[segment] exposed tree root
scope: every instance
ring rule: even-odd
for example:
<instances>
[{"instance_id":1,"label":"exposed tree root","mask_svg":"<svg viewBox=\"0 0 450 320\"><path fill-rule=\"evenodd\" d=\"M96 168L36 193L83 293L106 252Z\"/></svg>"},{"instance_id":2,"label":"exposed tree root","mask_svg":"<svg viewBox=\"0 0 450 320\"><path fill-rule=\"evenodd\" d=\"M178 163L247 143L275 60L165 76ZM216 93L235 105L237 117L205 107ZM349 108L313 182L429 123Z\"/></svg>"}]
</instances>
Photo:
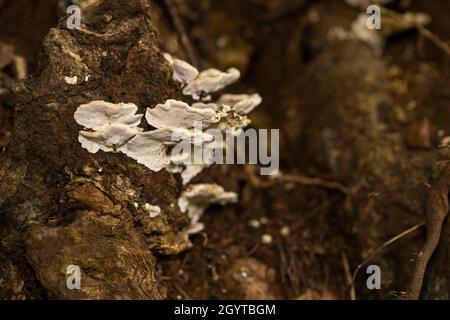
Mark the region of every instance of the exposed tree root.
<instances>
[{"instance_id":1,"label":"exposed tree root","mask_svg":"<svg viewBox=\"0 0 450 320\"><path fill-rule=\"evenodd\" d=\"M448 196L450 191L450 165L447 165L434 185L431 189L428 197L426 209L426 229L427 231L426 240L422 248L417 257L415 268L413 272L412 278L409 291L407 298L413 300L419 299L423 283L424 276L429 262L440 241L443 223L448 214L449 208Z\"/></svg>"},{"instance_id":2,"label":"exposed tree root","mask_svg":"<svg viewBox=\"0 0 450 320\"><path fill-rule=\"evenodd\" d=\"M355 285L356 278L361 268L374 258L375 256L385 248L392 244L398 240L410 234L425 225L422 223L416 225L405 231L397 235L386 242L373 251L374 252L368 256L362 263L358 265L353 274L352 280L351 291L350 295L352 300L356 300L356 296Z\"/></svg>"}]
</instances>

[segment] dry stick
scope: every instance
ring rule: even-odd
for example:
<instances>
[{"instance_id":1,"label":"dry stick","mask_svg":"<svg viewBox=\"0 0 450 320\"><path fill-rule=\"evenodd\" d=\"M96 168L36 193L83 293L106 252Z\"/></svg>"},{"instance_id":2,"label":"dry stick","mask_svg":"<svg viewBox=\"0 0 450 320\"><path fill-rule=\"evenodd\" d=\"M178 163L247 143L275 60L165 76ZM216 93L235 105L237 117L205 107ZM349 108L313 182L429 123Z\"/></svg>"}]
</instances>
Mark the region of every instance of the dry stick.
<instances>
[{"instance_id":1,"label":"dry stick","mask_svg":"<svg viewBox=\"0 0 450 320\"><path fill-rule=\"evenodd\" d=\"M449 55L450 55L450 46L445 42L440 39L433 33L431 31L424 27L419 25L417 28L420 33L431 41L438 47L443 50L443 51Z\"/></svg>"},{"instance_id":2,"label":"dry stick","mask_svg":"<svg viewBox=\"0 0 450 320\"><path fill-rule=\"evenodd\" d=\"M332 189L337 190L345 194L349 194L350 192L349 188L338 182L334 181L329 181L323 180L319 178L313 178L300 175L285 174L273 179L278 181L290 183L299 184L306 186L318 186L327 189Z\"/></svg>"},{"instance_id":3,"label":"dry stick","mask_svg":"<svg viewBox=\"0 0 450 320\"><path fill-rule=\"evenodd\" d=\"M187 34L186 30L180 17L179 11L178 0L165 0L168 10L172 18L174 25L178 32L185 51L188 59L191 64L197 67L199 67L196 57L195 51Z\"/></svg>"},{"instance_id":4,"label":"dry stick","mask_svg":"<svg viewBox=\"0 0 450 320\"><path fill-rule=\"evenodd\" d=\"M350 292L351 298L352 300L356 300L356 295L355 286L356 278L360 269L379 253L382 250L393 243L415 231L421 227L425 225L423 223L415 225L411 228L392 238L383 244L379 247L367 258L360 264L357 267L353 274L351 289L351 294Z\"/></svg>"},{"instance_id":5,"label":"dry stick","mask_svg":"<svg viewBox=\"0 0 450 320\"><path fill-rule=\"evenodd\" d=\"M422 25L415 22L414 26L419 32L420 33L431 41L439 48L449 55L450 55L450 46L436 35L428 29ZM392 10L382 7L382 11L393 18L400 19L398 20L403 20L405 17L401 14Z\"/></svg>"},{"instance_id":6,"label":"dry stick","mask_svg":"<svg viewBox=\"0 0 450 320\"><path fill-rule=\"evenodd\" d=\"M331 181L323 180L319 178L314 178L296 174L283 174L274 177L268 180L263 180L256 175L253 167L247 167L246 170L247 174L249 175L250 181L255 187L260 188L269 188L278 183L288 183L299 184L305 186L311 186L320 187L326 189L337 190L346 195L348 195L352 192L349 188L340 183L336 181Z\"/></svg>"},{"instance_id":7,"label":"dry stick","mask_svg":"<svg viewBox=\"0 0 450 320\"><path fill-rule=\"evenodd\" d=\"M341 254L341 258L344 271L345 278L347 285L351 287L353 283L353 279L350 270L350 265L348 259L348 258L345 252L342 252Z\"/></svg>"},{"instance_id":8,"label":"dry stick","mask_svg":"<svg viewBox=\"0 0 450 320\"><path fill-rule=\"evenodd\" d=\"M174 282L173 285L177 291L183 295L185 299L189 300L193 300L179 285Z\"/></svg>"},{"instance_id":9,"label":"dry stick","mask_svg":"<svg viewBox=\"0 0 450 320\"><path fill-rule=\"evenodd\" d=\"M443 170L440 176L430 191L426 206L426 229L427 233L425 242L417 258L409 290L408 299L413 300L418 300L420 295L423 284L423 280L427 269L428 264L439 243L441 236L443 223L449 212L449 203L448 198L450 190L450 165L447 165Z\"/></svg>"}]
</instances>

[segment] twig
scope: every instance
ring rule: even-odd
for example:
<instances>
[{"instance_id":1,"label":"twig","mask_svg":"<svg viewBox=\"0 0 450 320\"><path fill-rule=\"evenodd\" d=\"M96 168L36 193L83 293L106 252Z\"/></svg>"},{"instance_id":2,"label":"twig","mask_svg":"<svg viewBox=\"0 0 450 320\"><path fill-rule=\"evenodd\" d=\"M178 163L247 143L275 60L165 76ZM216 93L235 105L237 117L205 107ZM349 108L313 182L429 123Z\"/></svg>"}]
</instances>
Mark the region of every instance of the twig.
<instances>
[{"instance_id":1,"label":"twig","mask_svg":"<svg viewBox=\"0 0 450 320\"><path fill-rule=\"evenodd\" d=\"M416 225L409 229L392 238L373 251L374 252L368 256L362 263L358 265L353 274L351 289L351 298L352 300L356 300L356 295L355 286L356 278L360 269L379 253L381 251L388 246L400 239L406 236L415 231L421 227L425 225L422 223Z\"/></svg>"},{"instance_id":2,"label":"twig","mask_svg":"<svg viewBox=\"0 0 450 320\"><path fill-rule=\"evenodd\" d=\"M165 0L166 5L174 24L175 28L176 28L180 38L188 59L191 64L197 67L199 67L197 58L196 57L195 51L187 34L186 29L180 17L179 10L179 5L178 1L182 0Z\"/></svg>"},{"instance_id":3,"label":"twig","mask_svg":"<svg viewBox=\"0 0 450 320\"><path fill-rule=\"evenodd\" d=\"M193 300L177 283L173 282L173 285L177 291L183 295L185 300Z\"/></svg>"},{"instance_id":4,"label":"twig","mask_svg":"<svg viewBox=\"0 0 450 320\"><path fill-rule=\"evenodd\" d=\"M353 282L352 277L350 270L350 265L348 259L348 258L345 252L342 252L341 254L341 258L344 271L345 279L348 286L351 286Z\"/></svg>"},{"instance_id":5,"label":"twig","mask_svg":"<svg viewBox=\"0 0 450 320\"><path fill-rule=\"evenodd\" d=\"M435 34L421 24L415 22L414 26L417 30L421 34L431 41L439 48L449 55L450 57L450 47L447 43L442 40ZM382 11L386 14L391 16L391 17L399 20L403 20L404 16L401 14L392 10L382 7Z\"/></svg>"},{"instance_id":6,"label":"twig","mask_svg":"<svg viewBox=\"0 0 450 320\"><path fill-rule=\"evenodd\" d=\"M447 165L430 191L426 207L426 229L427 233L425 242L417 257L416 264L413 273L409 291L407 298L411 300L419 300L421 289L422 289L424 276L426 272L429 261L438 246L441 236L443 223L448 215L449 209L449 203L448 198L450 190L450 165Z\"/></svg>"},{"instance_id":7,"label":"twig","mask_svg":"<svg viewBox=\"0 0 450 320\"><path fill-rule=\"evenodd\" d=\"M285 175L282 175L273 179L276 181L299 184L306 186L316 186L328 189L338 190L339 191L346 195L350 193L350 190L345 186L339 182L323 180L319 178L313 178L300 175L294 175L289 174Z\"/></svg>"},{"instance_id":8,"label":"twig","mask_svg":"<svg viewBox=\"0 0 450 320\"><path fill-rule=\"evenodd\" d=\"M321 187L327 189L337 190L341 192L346 195L350 194L350 189L338 182L332 181L323 180L319 178L313 178L295 174L281 174L278 176L276 176L269 180L263 180L257 176L254 172L254 168L249 166L245 168L248 175L249 175L250 181L255 187L264 189L265 188L269 188L278 183L289 183L300 184L306 186L312 186Z\"/></svg>"},{"instance_id":9,"label":"twig","mask_svg":"<svg viewBox=\"0 0 450 320\"><path fill-rule=\"evenodd\" d=\"M417 28L420 33L431 41L438 47L441 49L450 56L450 46L445 42L440 39L433 33L431 31L424 27L419 25Z\"/></svg>"}]
</instances>

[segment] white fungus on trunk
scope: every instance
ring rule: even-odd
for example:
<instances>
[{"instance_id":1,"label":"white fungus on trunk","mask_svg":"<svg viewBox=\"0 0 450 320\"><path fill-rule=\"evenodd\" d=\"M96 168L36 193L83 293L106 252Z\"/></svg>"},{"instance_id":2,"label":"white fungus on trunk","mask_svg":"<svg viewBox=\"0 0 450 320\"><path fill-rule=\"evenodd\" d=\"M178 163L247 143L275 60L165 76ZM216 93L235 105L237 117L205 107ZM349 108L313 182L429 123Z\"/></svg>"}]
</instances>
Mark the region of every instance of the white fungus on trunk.
<instances>
[{"instance_id":1,"label":"white fungus on trunk","mask_svg":"<svg viewBox=\"0 0 450 320\"><path fill-rule=\"evenodd\" d=\"M169 54L165 52L164 56L167 61L172 65L173 69L173 76L174 80L179 82L185 85L189 83L193 80L199 75L199 71L193 66L186 62L182 60L174 58Z\"/></svg>"},{"instance_id":2,"label":"white fungus on trunk","mask_svg":"<svg viewBox=\"0 0 450 320\"><path fill-rule=\"evenodd\" d=\"M146 110L145 119L155 129L145 132L138 127L141 123L143 115L137 113L138 107L131 103L123 103L115 104L102 101L94 101L79 106L74 115L76 122L86 129L79 132L79 141L83 148L94 154L100 150L107 152L121 152L153 171L159 171L165 169L172 173L180 173L184 186L188 183L205 168L214 163L214 152L225 147L223 141L216 142L215 137L202 131L208 129L217 129L223 134L228 130L236 134L251 123L246 115L261 103L261 97L257 94L250 95L244 94L223 94L216 103L206 103L204 98L211 93L218 91L239 79L241 73L236 69L230 69L226 72L222 72L216 69L209 69L200 73L188 63L165 54L165 58L170 62L174 70L174 79L184 86L183 94L192 95L195 100L203 99L190 105L186 102L170 99ZM205 148L207 152L200 154L200 163L196 156L196 150Z\"/></svg>"},{"instance_id":3,"label":"white fungus on trunk","mask_svg":"<svg viewBox=\"0 0 450 320\"><path fill-rule=\"evenodd\" d=\"M205 108L198 108L189 106L187 103L180 101L169 99L163 104L158 104L154 109L147 109L145 117L149 124L156 128L178 127L185 128L193 128L196 122L201 122L203 126L206 126L219 121L215 111L213 109Z\"/></svg>"},{"instance_id":4,"label":"white fungus on trunk","mask_svg":"<svg viewBox=\"0 0 450 320\"><path fill-rule=\"evenodd\" d=\"M183 93L185 95L190 95L195 100L210 100L210 93L216 92L237 81L240 77L240 72L235 68L228 69L227 72L223 72L217 69L213 68L208 69L199 73L199 71L193 66L182 60L174 58L169 54L165 52L164 56L167 61L173 66L173 78L184 86Z\"/></svg>"},{"instance_id":5,"label":"white fungus on trunk","mask_svg":"<svg viewBox=\"0 0 450 320\"><path fill-rule=\"evenodd\" d=\"M209 94L216 92L235 82L240 78L240 71L234 68L230 68L227 72L223 72L217 69L212 68L206 70L202 72L183 89L183 94L192 96L194 100L200 100L203 96L209 98Z\"/></svg>"},{"instance_id":6,"label":"white fungus on trunk","mask_svg":"<svg viewBox=\"0 0 450 320\"><path fill-rule=\"evenodd\" d=\"M81 131L79 134L79 141L83 148L87 149L90 153L95 153L101 150L105 152L115 152L119 151L125 145L138 133L143 130L141 128L133 127L129 127L125 125L121 124L111 124L111 125L101 130L97 131Z\"/></svg>"},{"instance_id":7,"label":"white fungus on trunk","mask_svg":"<svg viewBox=\"0 0 450 320\"><path fill-rule=\"evenodd\" d=\"M77 123L93 131L80 131L78 139L82 146L91 153L95 153L101 150L105 152L117 152L133 138L137 134L143 130L138 127L142 118L142 114L136 114L138 109L136 105L132 104L123 104L125 103L114 104L102 101L94 101L90 103L82 105L76 110L74 117Z\"/></svg>"},{"instance_id":8,"label":"white fungus on trunk","mask_svg":"<svg viewBox=\"0 0 450 320\"><path fill-rule=\"evenodd\" d=\"M258 94L249 95L247 94L222 94L216 104L223 105L227 105L231 107L233 111L241 115L246 115L253 111L257 106L261 104L262 100L261 96Z\"/></svg>"},{"instance_id":9,"label":"white fungus on trunk","mask_svg":"<svg viewBox=\"0 0 450 320\"><path fill-rule=\"evenodd\" d=\"M135 159L138 163L142 164L153 171L159 171L164 168L168 168L174 161L169 152L169 147L183 140L189 139L194 139L195 135L194 131L181 128L164 128L151 131L139 133L122 148L119 150L131 158ZM207 139L210 137L207 136L201 139Z\"/></svg>"},{"instance_id":10,"label":"white fungus on trunk","mask_svg":"<svg viewBox=\"0 0 450 320\"><path fill-rule=\"evenodd\" d=\"M91 103L85 104L79 106L74 115L76 122L86 128L94 130L101 130L112 124L122 124L131 127L136 127L140 124L143 114L136 114L138 108L135 104L129 103L128 104L122 103L115 104L103 101L92 101Z\"/></svg>"},{"instance_id":11,"label":"white fungus on trunk","mask_svg":"<svg viewBox=\"0 0 450 320\"><path fill-rule=\"evenodd\" d=\"M216 184L196 184L190 186L183 192L178 200L178 205L182 213L188 212L187 213L190 219L191 223L188 233L190 234L197 233L203 230L204 226L203 224L199 222L204 212L210 205L215 204L224 205L237 202L238 198L237 194L234 192L226 192L223 187Z\"/></svg>"}]
</instances>

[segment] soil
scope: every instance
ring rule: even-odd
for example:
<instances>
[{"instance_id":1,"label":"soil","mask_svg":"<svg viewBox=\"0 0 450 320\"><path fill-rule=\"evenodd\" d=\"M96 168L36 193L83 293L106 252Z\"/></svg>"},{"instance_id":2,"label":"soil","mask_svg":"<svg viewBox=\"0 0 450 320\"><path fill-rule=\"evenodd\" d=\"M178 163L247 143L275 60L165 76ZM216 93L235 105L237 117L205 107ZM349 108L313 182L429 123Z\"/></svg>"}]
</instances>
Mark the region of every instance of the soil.
<instances>
[{"instance_id":1,"label":"soil","mask_svg":"<svg viewBox=\"0 0 450 320\"><path fill-rule=\"evenodd\" d=\"M0 96L0 234L5 236L0 247L0 299L86 298L197 299L350 299L354 284L357 299L395 299L407 297L415 260L427 235L422 227L385 248L367 262L352 282L355 268L388 240L425 221L427 199L432 183L450 158L449 148L437 148L443 137L450 135L450 55L414 29L389 37L381 55L361 41L329 41L328 30L334 26L349 27L360 11L339 0L253 0L179 1L178 10L199 67L239 68L243 75L241 81L230 89L234 92L259 92L264 102L251 116L253 128L280 128L280 158L282 177L273 179L258 176L258 167L214 165L192 182L217 183L240 196L237 205L212 206L203 217L205 231L191 238L192 245L181 240L179 233L187 223L187 217L171 207L182 190L180 179L166 172L153 173L122 156L103 153L94 157L83 152L76 142L77 127L71 117L78 104L95 99L133 102L139 105L152 105L181 94L164 64L159 49L189 60L167 1L132 1L127 8L107 3L89 14L88 23L93 30L101 30L102 37L65 32L59 1L0 1L0 51L6 43L27 60L29 77L20 83L10 62L1 70L0 87L8 90ZM429 265L422 293L424 299L449 299L448 247L450 227L445 222L440 244ZM99 289L70 296L54 280L59 259L45 252L59 252L63 260L76 257L89 271L88 282ZM444 41L450 40L449 8L445 1L415 0L405 7L400 0L388 7L393 10L426 12L433 19L428 29ZM65 49L89 57L88 68L94 71L92 82L79 87L61 87L54 75L82 72L84 67L64 56ZM161 203L168 217L158 226L149 225L129 203L145 199ZM380 265L382 272L382 290L367 290L365 265ZM79 182L81 178L102 183L105 191L92 201L97 186ZM108 251L94 262L88 259L96 251ZM68 241L75 232L85 238L80 243ZM113 26L102 20L106 13L114 15ZM113 53L98 64L101 50ZM132 239L131 256L123 247ZM52 142L51 135L60 137L61 142ZM138 194L132 200L125 190ZM261 240L270 234L270 244ZM314 179L315 183L305 183L307 177ZM134 284L139 290L128 290Z\"/></svg>"}]
</instances>

